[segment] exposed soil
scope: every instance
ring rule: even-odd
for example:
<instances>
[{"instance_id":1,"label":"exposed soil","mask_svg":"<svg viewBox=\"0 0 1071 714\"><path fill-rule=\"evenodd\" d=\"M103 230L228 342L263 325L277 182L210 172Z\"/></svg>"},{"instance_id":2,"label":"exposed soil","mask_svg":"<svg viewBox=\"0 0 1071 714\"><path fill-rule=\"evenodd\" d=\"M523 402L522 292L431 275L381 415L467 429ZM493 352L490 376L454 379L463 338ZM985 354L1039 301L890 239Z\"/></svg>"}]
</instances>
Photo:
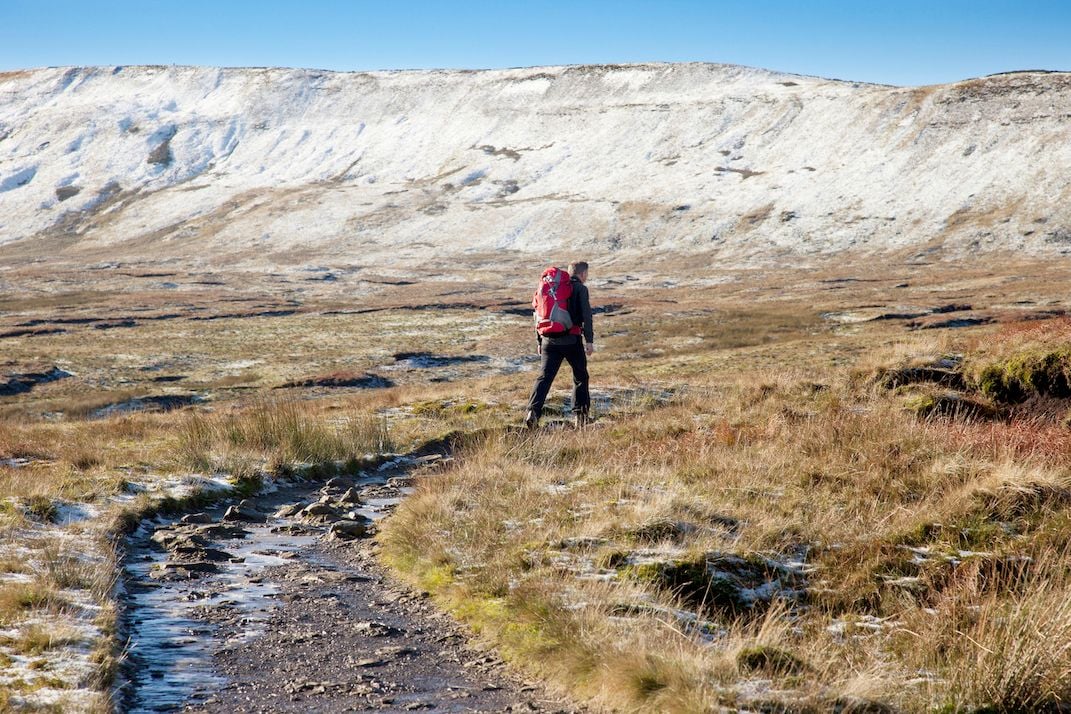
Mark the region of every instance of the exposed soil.
<instances>
[{"instance_id":1,"label":"exposed soil","mask_svg":"<svg viewBox=\"0 0 1071 714\"><path fill-rule=\"evenodd\" d=\"M39 328L37 329L23 329L0 332L0 339L22 337L48 335L65 333L66 330L59 328Z\"/></svg>"},{"instance_id":2,"label":"exposed soil","mask_svg":"<svg viewBox=\"0 0 1071 714\"><path fill-rule=\"evenodd\" d=\"M158 395L144 396L105 406L95 410L91 414L91 418L104 418L118 414L143 411L154 412L166 412L181 409L203 401L204 397L194 394L170 394L166 395Z\"/></svg>"},{"instance_id":3,"label":"exposed soil","mask_svg":"<svg viewBox=\"0 0 1071 714\"><path fill-rule=\"evenodd\" d=\"M19 373L10 373L6 375L0 376L0 396L9 396L27 392L39 385L55 381L72 376L69 372L54 366L49 369Z\"/></svg>"},{"instance_id":4,"label":"exposed soil","mask_svg":"<svg viewBox=\"0 0 1071 714\"><path fill-rule=\"evenodd\" d=\"M395 385L390 380L375 374L342 371L334 373L306 378L285 383L280 388L324 387L337 388L344 388L351 387L355 388L372 389L387 388Z\"/></svg>"}]
</instances>

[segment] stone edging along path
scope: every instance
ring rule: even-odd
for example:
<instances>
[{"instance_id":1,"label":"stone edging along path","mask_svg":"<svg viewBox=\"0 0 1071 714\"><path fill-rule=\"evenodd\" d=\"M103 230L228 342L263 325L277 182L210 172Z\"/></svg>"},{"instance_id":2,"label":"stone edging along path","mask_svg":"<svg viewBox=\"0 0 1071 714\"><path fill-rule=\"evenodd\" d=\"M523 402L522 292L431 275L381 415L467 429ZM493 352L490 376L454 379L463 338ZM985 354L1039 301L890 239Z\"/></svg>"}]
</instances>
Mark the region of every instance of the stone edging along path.
<instances>
[{"instance_id":1,"label":"stone edging along path","mask_svg":"<svg viewBox=\"0 0 1071 714\"><path fill-rule=\"evenodd\" d=\"M391 575L375 559L376 544L369 538L377 524L412 488L413 481L450 457L450 439L443 439L404 456L390 457L360 474L334 477L325 483L290 482L238 503L173 517L142 520L126 540L118 597L120 604L120 640L126 639L127 659L113 695L121 712L434 711L438 712L575 711L574 707L547 695L541 686L523 681L491 653L474 648L459 625Z\"/></svg>"}]
</instances>

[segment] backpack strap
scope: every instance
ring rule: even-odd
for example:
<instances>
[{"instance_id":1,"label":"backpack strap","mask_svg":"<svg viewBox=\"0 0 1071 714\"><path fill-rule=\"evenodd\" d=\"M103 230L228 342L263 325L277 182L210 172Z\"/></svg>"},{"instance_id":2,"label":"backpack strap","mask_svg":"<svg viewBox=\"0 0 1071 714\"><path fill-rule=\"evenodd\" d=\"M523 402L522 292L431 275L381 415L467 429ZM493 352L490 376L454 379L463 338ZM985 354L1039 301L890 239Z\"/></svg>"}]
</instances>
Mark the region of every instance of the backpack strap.
<instances>
[{"instance_id":1,"label":"backpack strap","mask_svg":"<svg viewBox=\"0 0 1071 714\"><path fill-rule=\"evenodd\" d=\"M573 325L568 334L581 335L583 331L582 328L583 318L579 295L582 285L576 278L570 277L572 283L572 292L569 299L568 309Z\"/></svg>"}]
</instances>

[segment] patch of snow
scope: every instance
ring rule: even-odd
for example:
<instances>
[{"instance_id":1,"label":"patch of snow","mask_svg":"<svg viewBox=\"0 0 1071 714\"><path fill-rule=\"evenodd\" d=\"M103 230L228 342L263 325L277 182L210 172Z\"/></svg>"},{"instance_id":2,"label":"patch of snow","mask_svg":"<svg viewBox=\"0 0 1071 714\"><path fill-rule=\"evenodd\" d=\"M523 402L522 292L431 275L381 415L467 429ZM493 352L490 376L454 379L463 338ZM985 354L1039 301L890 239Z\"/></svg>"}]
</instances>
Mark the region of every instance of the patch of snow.
<instances>
[{"instance_id":1,"label":"patch of snow","mask_svg":"<svg viewBox=\"0 0 1071 714\"><path fill-rule=\"evenodd\" d=\"M80 522L96 518L101 514L101 508L93 504L74 502L54 502L56 512L55 521L58 526L65 527Z\"/></svg>"},{"instance_id":2,"label":"patch of snow","mask_svg":"<svg viewBox=\"0 0 1071 714\"><path fill-rule=\"evenodd\" d=\"M220 365L219 369L223 371L234 371L246 369L262 363L262 360L257 360L240 360L234 361Z\"/></svg>"},{"instance_id":3,"label":"patch of snow","mask_svg":"<svg viewBox=\"0 0 1071 714\"><path fill-rule=\"evenodd\" d=\"M913 588L919 586L921 583L921 579L916 576L904 576L900 577L891 577L882 580L886 585L905 588Z\"/></svg>"},{"instance_id":4,"label":"patch of snow","mask_svg":"<svg viewBox=\"0 0 1071 714\"><path fill-rule=\"evenodd\" d=\"M882 618L867 614L862 615L851 615L835 619L825 630L841 639L849 636L858 638L867 637L898 627L900 623L890 617Z\"/></svg>"}]
</instances>

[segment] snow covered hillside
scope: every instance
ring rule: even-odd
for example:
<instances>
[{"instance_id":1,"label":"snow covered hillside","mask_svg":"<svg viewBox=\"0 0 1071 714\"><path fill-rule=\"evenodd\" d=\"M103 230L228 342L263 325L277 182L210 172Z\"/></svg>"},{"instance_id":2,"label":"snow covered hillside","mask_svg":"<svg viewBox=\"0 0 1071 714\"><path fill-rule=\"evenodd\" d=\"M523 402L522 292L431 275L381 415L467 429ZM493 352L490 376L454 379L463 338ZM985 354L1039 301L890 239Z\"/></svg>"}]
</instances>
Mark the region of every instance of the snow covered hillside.
<instances>
[{"instance_id":1,"label":"snow covered hillside","mask_svg":"<svg viewBox=\"0 0 1071 714\"><path fill-rule=\"evenodd\" d=\"M955 254L1004 249L1041 254L1071 249L1071 74L1019 73L922 88L900 88L818 79L725 65L686 64L560 67L506 70L339 73L306 70L161 67L53 68L0 74L0 254L72 260L169 259L283 266L326 256L352 263L414 263L460 253L488 254L505 249L551 253L555 246L580 246L593 255L617 251L713 251L717 260L739 263L852 250Z\"/></svg>"}]
</instances>

